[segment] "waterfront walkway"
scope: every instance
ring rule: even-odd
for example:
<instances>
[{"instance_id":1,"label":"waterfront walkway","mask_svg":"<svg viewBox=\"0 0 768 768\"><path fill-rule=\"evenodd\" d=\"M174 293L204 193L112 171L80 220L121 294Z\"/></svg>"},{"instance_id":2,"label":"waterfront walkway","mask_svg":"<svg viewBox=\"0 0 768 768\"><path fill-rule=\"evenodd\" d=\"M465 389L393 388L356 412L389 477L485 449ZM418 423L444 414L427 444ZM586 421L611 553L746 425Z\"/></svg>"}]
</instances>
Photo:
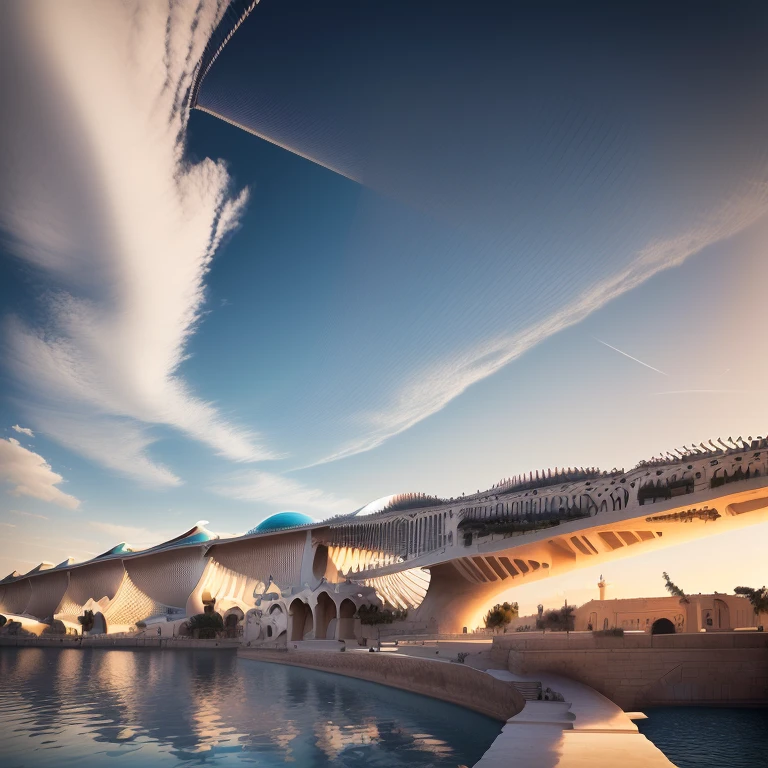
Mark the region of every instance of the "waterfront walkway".
<instances>
[{"instance_id":1,"label":"waterfront walkway","mask_svg":"<svg viewBox=\"0 0 768 768\"><path fill-rule=\"evenodd\" d=\"M630 717L608 699L587 686L566 678L547 674L530 677L517 675L505 670L488 669L486 673L500 680L512 682L540 682L542 686L562 694L565 701L527 701L522 711L508 720L502 731L475 768L508 768L514 755L514 763L529 768L618 768L671 768L674 764L638 730Z\"/></svg>"},{"instance_id":2,"label":"waterfront walkway","mask_svg":"<svg viewBox=\"0 0 768 768\"><path fill-rule=\"evenodd\" d=\"M526 700L522 710L508 719L500 734L474 768L508 768L512 764L531 768L669 768L675 765L651 742L639 732L631 717L641 717L636 713L630 716L607 698L590 687L565 677L544 672L529 676L515 674L505 669L486 668L485 673L500 681L520 684L518 689L523 692L537 686L562 694L564 701ZM435 649L440 649L441 655L462 645L457 643L398 646L398 655L434 658ZM486 661L486 654L478 655L466 662Z\"/></svg>"}]
</instances>

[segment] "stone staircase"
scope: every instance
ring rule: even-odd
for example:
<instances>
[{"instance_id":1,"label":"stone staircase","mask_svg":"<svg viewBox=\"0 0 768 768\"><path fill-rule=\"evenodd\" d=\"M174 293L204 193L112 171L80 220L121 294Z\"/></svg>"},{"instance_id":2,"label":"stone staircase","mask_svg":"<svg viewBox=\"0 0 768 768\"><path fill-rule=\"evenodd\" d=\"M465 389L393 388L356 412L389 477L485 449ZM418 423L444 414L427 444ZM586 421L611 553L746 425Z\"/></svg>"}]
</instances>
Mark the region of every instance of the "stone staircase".
<instances>
[{"instance_id":1,"label":"stone staircase","mask_svg":"<svg viewBox=\"0 0 768 768\"><path fill-rule=\"evenodd\" d=\"M532 701L540 699L542 692L542 686L541 682L535 681L514 681L513 683L514 687L518 690L526 701Z\"/></svg>"}]
</instances>

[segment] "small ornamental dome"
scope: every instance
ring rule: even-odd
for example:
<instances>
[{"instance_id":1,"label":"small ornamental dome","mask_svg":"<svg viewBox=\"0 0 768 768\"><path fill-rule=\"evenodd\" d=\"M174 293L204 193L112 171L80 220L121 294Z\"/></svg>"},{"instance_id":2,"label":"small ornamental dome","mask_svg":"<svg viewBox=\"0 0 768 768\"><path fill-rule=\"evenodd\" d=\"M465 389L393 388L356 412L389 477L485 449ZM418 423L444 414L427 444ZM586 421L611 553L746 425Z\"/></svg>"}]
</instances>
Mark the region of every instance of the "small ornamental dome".
<instances>
[{"instance_id":1,"label":"small ornamental dome","mask_svg":"<svg viewBox=\"0 0 768 768\"><path fill-rule=\"evenodd\" d=\"M283 511L270 516L261 522L255 527L247 532L248 534L261 533L280 530L313 523L315 522L312 518L305 514L293 511Z\"/></svg>"}]
</instances>

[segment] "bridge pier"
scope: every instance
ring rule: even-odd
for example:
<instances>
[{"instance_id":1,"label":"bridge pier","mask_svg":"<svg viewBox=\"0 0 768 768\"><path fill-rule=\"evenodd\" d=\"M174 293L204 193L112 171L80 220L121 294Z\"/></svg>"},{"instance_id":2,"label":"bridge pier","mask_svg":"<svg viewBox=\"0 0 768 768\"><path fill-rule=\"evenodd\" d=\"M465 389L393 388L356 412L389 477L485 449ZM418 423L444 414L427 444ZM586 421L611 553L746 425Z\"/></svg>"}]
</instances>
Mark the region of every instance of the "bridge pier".
<instances>
[{"instance_id":1,"label":"bridge pier","mask_svg":"<svg viewBox=\"0 0 768 768\"><path fill-rule=\"evenodd\" d=\"M430 567L431 579L425 598L413 615L417 622L427 622L432 618L438 623L438 632L448 634L462 633L465 627L470 632L476 624L477 614L493 600L494 596L506 591L512 586L511 581L471 582L461 575L451 562Z\"/></svg>"}]
</instances>

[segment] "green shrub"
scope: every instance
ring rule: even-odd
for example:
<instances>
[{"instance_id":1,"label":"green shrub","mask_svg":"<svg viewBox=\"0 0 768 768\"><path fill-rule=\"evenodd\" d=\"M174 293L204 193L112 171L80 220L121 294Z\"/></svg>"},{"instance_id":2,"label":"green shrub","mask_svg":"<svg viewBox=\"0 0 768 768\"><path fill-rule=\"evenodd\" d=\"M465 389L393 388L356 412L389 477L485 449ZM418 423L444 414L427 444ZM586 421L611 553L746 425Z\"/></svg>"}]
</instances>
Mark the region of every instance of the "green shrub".
<instances>
[{"instance_id":1,"label":"green shrub","mask_svg":"<svg viewBox=\"0 0 768 768\"><path fill-rule=\"evenodd\" d=\"M575 606L569 605L565 605L558 610L549 610L543 613L542 617L537 619L536 626L538 630L563 631L574 631L574 616Z\"/></svg>"},{"instance_id":2,"label":"green shrub","mask_svg":"<svg viewBox=\"0 0 768 768\"><path fill-rule=\"evenodd\" d=\"M83 615L78 617L78 622L80 623L83 633L91 631L94 627L95 621L94 612L91 610L85 610Z\"/></svg>"},{"instance_id":3,"label":"green shrub","mask_svg":"<svg viewBox=\"0 0 768 768\"><path fill-rule=\"evenodd\" d=\"M503 602L505 603L495 605L486 615L484 619L485 627L494 631L498 629L502 629L509 625L513 619L517 617L519 613L518 603L513 603Z\"/></svg>"},{"instance_id":4,"label":"green shrub","mask_svg":"<svg viewBox=\"0 0 768 768\"><path fill-rule=\"evenodd\" d=\"M361 624L370 626L374 625L389 624L397 620L405 620L408 614L408 610L391 610L374 605L370 606L362 606L358 609L357 616L360 618Z\"/></svg>"},{"instance_id":5,"label":"green shrub","mask_svg":"<svg viewBox=\"0 0 768 768\"><path fill-rule=\"evenodd\" d=\"M201 639L214 639L217 632L225 630L222 615L214 611L193 616L187 621L189 634L194 633L197 629L197 637Z\"/></svg>"}]
</instances>

